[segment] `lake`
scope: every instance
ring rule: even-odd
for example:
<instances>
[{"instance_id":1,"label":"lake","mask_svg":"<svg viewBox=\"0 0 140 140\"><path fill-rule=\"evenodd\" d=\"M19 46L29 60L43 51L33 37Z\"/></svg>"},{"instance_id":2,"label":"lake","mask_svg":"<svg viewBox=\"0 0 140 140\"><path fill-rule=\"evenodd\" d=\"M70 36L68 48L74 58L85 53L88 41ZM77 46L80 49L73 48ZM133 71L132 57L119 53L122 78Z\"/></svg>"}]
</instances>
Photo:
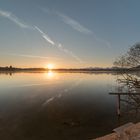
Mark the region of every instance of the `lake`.
<instances>
[{"instance_id":1,"label":"lake","mask_svg":"<svg viewBox=\"0 0 140 140\"><path fill-rule=\"evenodd\" d=\"M0 139L3 140L85 140L98 137L112 132L113 129L119 126L128 122L135 122L140 121L140 117L138 112L134 113L133 111L129 112L125 112L120 118L117 114L117 96L108 94L116 89L117 83L116 84L117 75L114 73L61 73L49 71L50 72L35 72L23 73L25 72L7 74L9 73L0 73ZM129 105L122 105L122 110L129 110Z\"/></svg>"}]
</instances>

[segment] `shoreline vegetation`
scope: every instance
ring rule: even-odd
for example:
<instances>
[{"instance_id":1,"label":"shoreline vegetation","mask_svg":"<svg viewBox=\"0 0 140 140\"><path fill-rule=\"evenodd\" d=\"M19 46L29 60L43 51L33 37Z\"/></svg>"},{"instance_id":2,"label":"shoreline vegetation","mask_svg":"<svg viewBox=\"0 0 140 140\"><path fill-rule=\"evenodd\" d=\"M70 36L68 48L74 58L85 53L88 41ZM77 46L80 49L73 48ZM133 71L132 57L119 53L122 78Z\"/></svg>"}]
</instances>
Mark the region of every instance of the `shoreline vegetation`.
<instances>
[{"instance_id":1,"label":"shoreline vegetation","mask_svg":"<svg viewBox=\"0 0 140 140\"><path fill-rule=\"evenodd\" d=\"M0 67L0 72L23 72L21 71L25 72L32 71L32 72L43 71L49 71L64 72L127 72L140 71L140 65L139 67L127 68L112 67L110 68L91 68L93 67L89 68L59 68L55 69L41 68L18 68L10 66L9 67L7 66L5 67Z\"/></svg>"}]
</instances>

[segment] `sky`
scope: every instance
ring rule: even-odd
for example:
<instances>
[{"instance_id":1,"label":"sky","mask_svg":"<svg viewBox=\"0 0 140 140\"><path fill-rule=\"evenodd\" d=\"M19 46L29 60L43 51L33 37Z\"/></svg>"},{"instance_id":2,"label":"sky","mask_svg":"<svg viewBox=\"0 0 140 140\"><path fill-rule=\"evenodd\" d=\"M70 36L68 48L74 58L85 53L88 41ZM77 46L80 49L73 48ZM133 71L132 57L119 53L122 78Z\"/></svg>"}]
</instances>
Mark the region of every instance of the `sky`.
<instances>
[{"instance_id":1,"label":"sky","mask_svg":"<svg viewBox=\"0 0 140 140\"><path fill-rule=\"evenodd\" d=\"M126 52L131 46L140 41L139 34L140 36L140 15L139 17L140 10L139 6L140 2L139 0L0 0L0 66L7 66L11 65L15 67L45 67L49 64L53 64L57 68L72 68L95 67L111 67L116 58L120 56Z\"/></svg>"}]
</instances>

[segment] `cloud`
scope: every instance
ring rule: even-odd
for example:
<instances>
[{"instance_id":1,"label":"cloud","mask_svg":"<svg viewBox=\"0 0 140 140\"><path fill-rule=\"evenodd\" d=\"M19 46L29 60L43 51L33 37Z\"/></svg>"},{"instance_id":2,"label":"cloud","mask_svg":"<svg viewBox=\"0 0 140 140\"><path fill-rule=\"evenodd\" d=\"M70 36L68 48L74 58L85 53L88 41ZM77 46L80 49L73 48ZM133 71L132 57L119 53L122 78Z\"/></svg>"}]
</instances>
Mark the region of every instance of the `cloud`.
<instances>
[{"instance_id":1,"label":"cloud","mask_svg":"<svg viewBox=\"0 0 140 140\"><path fill-rule=\"evenodd\" d=\"M36 26L34 26L34 27L41 35L46 41L58 49L71 56L75 59L80 63L84 62L83 61L71 51L63 47L62 44L58 43L60 44L55 43L51 38L38 27Z\"/></svg>"},{"instance_id":2,"label":"cloud","mask_svg":"<svg viewBox=\"0 0 140 140\"><path fill-rule=\"evenodd\" d=\"M92 31L91 31L82 25L77 21L59 12L56 12L56 13L63 21L65 23L70 26L75 30L85 34L92 34Z\"/></svg>"},{"instance_id":3,"label":"cloud","mask_svg":"<svg viewBox=\"0 0 140 140\"><path fill-rule=\"evenodd\" d=\"M0 10L0 16L6 18L10 20L20 27L23 28L31 28L31 26L29 26L26 24L20 21L19 18L18 18L10 12L6 11Z\"/></svg>"},{"instance_id":4,"label":"cloud","mask_svg":"<svg viewBox=\"0 0 140 140\"><path fill-rule=\"evenodd\" d=\"M63 47L62 44L58 44L58 46L57 46L59 50L60 50L66 53L67 54L71 55L72 57L76 59L79 63L83 63L85 61L82 60L71 51L68 50Z\"/></svg>"},{"instance_id":5,"label":"cloud","mask_svg":"<svg viewBox=\"0 0 140 140\"><path fill-rule=\"evenodd\" d=\"M39 28L36 26L34 26L35 28L41 35L46 41L52 45L55 45L55 42L53 40L52 41L50 37Z\"/></svg>"},{"instance_id":6,"label":"cloud","mask_svg":"<svg viewBox=\"0 0 140 140\"><path fill-rule=\"evenodd\" d=\"M56 57L51 57L39 56L26 54L22 54L10 53L3 53L3 54L17 56L24 57L33 58L46 59L61 59Z\"/></svg>"},{"instance_id":7,"label":"cloud","mask_svg":"<svg viewBox=\"0 0 140 140\"><path fill-rule=\"evenodd\" d=\"M97 36L95 35L97 34L93 34L93 36L97 42L98 41L100 43L105 45L106 47L111 48L112 48L111 45L112 44L108 41L101 38Z\"/></svg>"},{"instance_id":8,"label":"cloud","mask_svg":"<svg viewBox=\"0 0 140 140\"><path fill-rule=\"evenodd\" d=\"M1 10L0 8L0 16L6 18L10 20L14 23L21 28L36 30L40 33L43 38L50 44L54 46L60 50L70 55L74 58L81 63L82 62L81 59L72 52L66 49L60 44L57 45L51 38L38 27L36 26L30 26L22 22L20 21L22 20L18 20L20 19L11 13L12 12ZM10 54L8 55L13 55L25 57L35 58L48 59L48 57L36 56L31 55L19 54ZM79 26L79 28L82 32L83 29L84 32L88 32L89 31L85 29L81 26Z\"/></svg>"},{"instance_id":9,"label":"cloud","mask_svg":"<svg viewBox=\"0 0 140 140\"><path fill-rule=\"evenodd\" d=\"M55 12L56 15L61 18L64 23L70 26L75 30L82 33L92 35L96 41L98 41L100 43L106 44L104 45L107 46L109 48L111 48L111 45L109 41L105 40L102 38L98 36L92 31L88 29L82 25L77 21L68 16L64 14L59 12ZM44 12L47 12L48 10L43 9Z\"/></svg>"}]
</instances>

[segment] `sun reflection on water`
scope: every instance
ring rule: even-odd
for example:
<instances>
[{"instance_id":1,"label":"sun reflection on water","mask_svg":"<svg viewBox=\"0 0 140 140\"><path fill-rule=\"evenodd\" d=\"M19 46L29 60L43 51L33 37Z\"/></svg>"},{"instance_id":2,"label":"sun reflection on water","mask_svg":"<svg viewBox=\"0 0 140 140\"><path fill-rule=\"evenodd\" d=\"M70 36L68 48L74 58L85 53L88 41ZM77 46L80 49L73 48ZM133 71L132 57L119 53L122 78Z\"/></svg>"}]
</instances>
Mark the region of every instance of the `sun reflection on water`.
<instances>
[{"instance_id":1,"label":"sun reflection on water","mask_svg":"<svg viewBox=\"0 0 140 140\"><path fill-rule=\"evenodd\" d=\"M50 72L49 70L46 74L45 72L45 78L49 79L53 79L55 77L55 73L54 72L50 70Z\"/></svg>"}]
</instances>

